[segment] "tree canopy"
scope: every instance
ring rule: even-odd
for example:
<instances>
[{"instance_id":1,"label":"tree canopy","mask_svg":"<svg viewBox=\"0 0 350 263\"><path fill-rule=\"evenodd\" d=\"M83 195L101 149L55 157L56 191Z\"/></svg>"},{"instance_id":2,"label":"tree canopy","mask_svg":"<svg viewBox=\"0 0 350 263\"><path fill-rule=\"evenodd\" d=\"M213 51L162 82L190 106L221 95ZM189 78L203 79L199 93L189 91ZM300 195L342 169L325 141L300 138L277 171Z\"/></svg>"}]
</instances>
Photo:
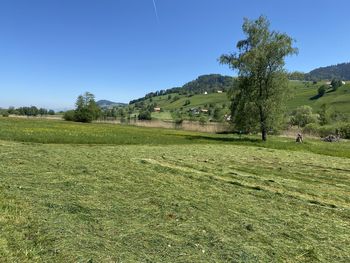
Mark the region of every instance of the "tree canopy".
<instances>
[{"instance_id":1,"label":"tree canopy","mask_svg":"<svg viewBox=\"0 0 350 263\"><path fill-rule=\"evenodd\" d=\"M91 122L99 117L101 111L100 107L96 104L94 95L88 92L86 92L83 94L78 96L77 100L76 101L76 109L73 111L67 111L64 117L67 120L81 122Z\"/></svg>"},{"instance_id":2,"label":"tree canopy","mask_svg":"<svg viewBox=\"0 0 350 263\"><path fill-rule=\"evenodd\" d=\"M288 82L288 76L284 68L286 57L297 53L297 49L292 46L294 41L291 37L286 34L270 30L270 23L266 17L261 16L256 20L251 20L245 19L242 28L246 38L237 42L238 53L222 55L220 58L220 63L227 64L233 69L238 71L238 78L236 84L230 93L232 101L232 108L231 106L232 117L237 129L248 131L260 130L262 135L263 140L267 140L267 133L277 128L280 121L283 115L283 102L287 94Z\"/></svg>"}]
</instances>

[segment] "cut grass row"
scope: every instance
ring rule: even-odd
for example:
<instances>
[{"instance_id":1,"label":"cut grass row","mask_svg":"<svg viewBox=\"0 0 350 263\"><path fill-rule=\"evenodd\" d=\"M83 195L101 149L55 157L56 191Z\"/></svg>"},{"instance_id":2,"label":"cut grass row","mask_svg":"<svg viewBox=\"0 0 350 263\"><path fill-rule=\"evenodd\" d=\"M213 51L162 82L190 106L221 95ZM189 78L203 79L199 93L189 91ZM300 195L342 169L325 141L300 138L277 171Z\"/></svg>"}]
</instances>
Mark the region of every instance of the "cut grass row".
<instances>
[{"instance_id":1,"label":"cut grass row","mask_svg":"<svg viewBox=\"0 0 350 263\"><path fill-rule=\"evenodd\" d=\"M311 153L221 144L166 145L160 146L136 145L74 145L34 144L0 141L0 254L1 262L324 262L350 262L350 198L349 160L345 158L324 156Z\"/></svg>"}]
</instances>

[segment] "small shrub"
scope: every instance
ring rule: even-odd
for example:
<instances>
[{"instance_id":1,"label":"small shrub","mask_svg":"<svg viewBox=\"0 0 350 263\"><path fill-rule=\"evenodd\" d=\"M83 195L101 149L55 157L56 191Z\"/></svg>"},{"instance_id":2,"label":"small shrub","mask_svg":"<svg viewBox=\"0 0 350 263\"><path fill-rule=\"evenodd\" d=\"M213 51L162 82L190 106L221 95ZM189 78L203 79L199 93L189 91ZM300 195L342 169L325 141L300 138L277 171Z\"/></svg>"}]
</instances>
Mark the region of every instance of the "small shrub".
<instances>
[{"instance_id":1,"label":"small shrub","mask_svg":"<svg viewBox=\"0 0 350 263\"><path fill-rule=\"evenodd\" d=\"M190 100L186 100L183 105L184 106L190 105L191 101Z\"/></svg>"},{"instance_id":2,"label":"small shrub","mask_svg":"<svg viewBox=\"0 0 350 263\"><path fill-rule=\"evenodd\" d=\"M63 116L64 120L69 121L75 121L75 111L73 110L68 110L70 111L66 111Z\"/></svg>"},{"instance_id":3,"label":"small shrub","mask_svg":"<svg viewBox=\"0 0 350 263\"><path fill-rule=\"evenodd\" d=\"M339 132L341 137L345 139L350 139L350 123L346 123L342 125L339 128Z\"/></svg>"},{"instance_id":4,"label":"small shrub","mask_svg":"<svg viewBox=\"0 0 350 263\"><path fill-rule=\"evenodd\" d=\"M341 138L346 139L350 139L350 123L339 123L331 125L327 125L321 126L315 123L311 123L311 124L306 125L303 131L314 135L317 135L321 137L325 137L329 135L340 135Z\"/></svg>"},{"instance_id":5,"label":"small shrub","mask_svg":"<svg viewBox=\"0 0 350 263\"><path fill-rule=\"evenodd\" d=\"M141 120L150 120L152 119L151 114L151 112L147 110L144 110L140 112L138 116L138 119Z\"/></svg>"},{"instance_id":6,"label":"small shrub","mask_svg":"<svg viewBox=\"0 0 350 263\"><path fill-rule=\"evenodd\" d=\"M318 93L319 97L321 97L326 93L327 87L326 85L323 85L318 88Z\"/></svg>"},{"instance_id":7,"label":"small shrub","mask_svg":"<svg viewBox=\"0 0 350 263\"><path fill-rule=\"evenodd\" d=\"M291 116L290 118L290 122L292 125L296 125L300 127L304 127L308 124L313 123L317 123L318 119L318 115L317 114L313 114L312 109L310 106L306 105L298 107L296 110L293 111Z\"/></svg>"},{"instance_id":8,"label":"small shrub","mask_svg":"<svg viewBox=\"0 0 350 263\"><path fill-rule=\"evenodd\" d=\"M206 118L202 116L201 118L200 116L199 123L202 125L206 124L207 120Z\"/></svg>"}]
</instances>

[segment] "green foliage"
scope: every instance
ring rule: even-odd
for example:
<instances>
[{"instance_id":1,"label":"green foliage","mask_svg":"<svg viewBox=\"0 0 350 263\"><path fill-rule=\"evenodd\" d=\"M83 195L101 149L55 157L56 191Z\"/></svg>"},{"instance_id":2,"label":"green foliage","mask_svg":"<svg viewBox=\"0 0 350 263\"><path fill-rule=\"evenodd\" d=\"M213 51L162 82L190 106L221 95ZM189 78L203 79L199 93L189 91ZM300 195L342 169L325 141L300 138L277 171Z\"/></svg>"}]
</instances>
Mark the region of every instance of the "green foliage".
<instances>
[{"instance_id":1,"label":"green foliage","mask_svg":"<svg viewBox=\"0 0 350 263\"><path fill-rule=\"evenodd\" d=\"M63 116L64 120L69 121L75 121L75 111L73 110L69 110L65 112Z\"/></svg>"},{"instance_id":2,"label":"green foliage","mask_svg":"<svg viewBox=\"0 0 350 263\"><path fill-rule=\"evenodd\" d=\"M293 80L304 81L305 79L305 73L297 71L295 71L288 74L288 79Z\"/></svg>"},{"instance_id":3,"label":"green foliage","mask_svg":"<svg viewBox=\"0 0 350 263\"><path fill-rule=\"evenodd\" d=\"M331 82L331 86L333 90L334 91L335 91L340 87L343 85L341 80L337 79L333 79Z\"/></svg>"},{"instance_id":4,"label":"green foliage","mask_svg":"<svg viewBox=\"0 0 350 263\"><path fill-rule=\"evenodd\" d=\"M171 101L174 102L180 99L181 98L177 95L174 95L176 96L172 97Z\"/></svg>"},{"instance_id":5,"label":"green foliage","mask_svg":"<svg viewBox=\"0 0 350 263\"><path fill-rule=\"evenodd\" d=\"M218 107L215 107L214 110L213 115L213 119L218 122L224 121L223 120L224 116L224 112L223 112L222 108Z\"/></svg>"},{"instance_id":6,"label":"green foliage","mask_svg":"<svg viewBox=\"0 0 350 263\"><path fill-rule=\"evenodd\" d=\"M199 123L202 125L206 124L207 122L207 118L203 116L202 115L199 119Z\"/></svg>"},{"instance_id":7,"label":"green foliage","mask_svg":"<svg viewBox=\"0 0 350 263\"><path fill-rule=\"evenodd\" d=\"M317 135L321 137L325 137L329 135L338 135L342 138L346 139L350 139L350 124L348 123L337 123L321 126L316 123L312 123L305 126L304 131L311 134Z\"/></svg>"},{"instance_id":8,"label":"green foliage","mask_svg":"<svg viewBox=\"0 0 350 263\"><path fill-rule=\"evenodd\" d=\"M185 106L192 104L191 103L191 101L190 100L186 100L184 104L182 105Z\"/></svg>"},{"instance_id":9,"label":"green foliage","mask_svg":"<svg viewBox=\"0 0 350 263\"><path fill-rule=\"evenodd\" d=\"M243 31L247 38L237 42L238 54L223 55L220 59L221 63L227 64L233 69L238 71L238 83L231 94L232 104L232 110L231 114L234 122L238 129L246 130L250 128L249 123L258 123L262 134L262 140L266 141L267 132L277 128L283 115L283 104L287 94L288 82L287 75L284 69L285 57L296 53L298 51L292 46L293 40L287 35L274 31L270 31L270 24L266 17L262 16L256 20L252 21L245 19L243 26Z\"/></svg>"},{"instance_id":10,"label":"green foliage","mask_svg":"<svg viewBox=\"0 0 350 263\"><path fill-rule=\"evenodd\" d=\"M326 92L328 88L328 86L327 85L323 85L319 87L318 90L318 96L320 97L324 96L324 95Z\"/></svg>"},{"instance_id":11,"label":"green foliage","mask_svg":"<svg viewBox=\"0 0 350 263\"><path fill-rule=\"evenodd\" d=\"M138 117L139 120L150 120L152 119L151 112L149 110L145 109L144 109L140 111Z\"/></svg>"},{"instance_id":12,"label":"green foliage","mask_svg":"<svg viewBox=\"0 0 350 263\"><path fill-rule=\"evenodd\" d=\"M330 114L328 108L326 104L322 104L320 110L318 111L319 117L319 121L320 125L325 125L329 123L330 121Z\"/></svg>"},{"instance_id":13,"label":"green foliage","mask_svg":"<svg viewBox=\"0 0 350 263\"><path fill-rule=\"evenodd\" d=\"M195 80L188 83L181 88L185 91L191 92L195 94L202 94L205 92L210 93L214 93L218 91L218 90L222 91L226 91L231 88L234 79L232 77L219 75L220 74L213 74L209 75L206 75L200 76Z\"/></svg>"},{"instance_id":14,"label":"green foliage","mask_svg":"<svg viewBox=\"0 0 350 263\"><path fill-rule=\"evenodd\" d=\"M314 114L313 115L312 108L309 106L305 105L299 107L295 110L292 112L291 119L290 121L292 125L296 125L299 127L305 127L307 124L312 123L317 123L318 119L318 115Z\"/></svg>"},{"instance_id":15,"label":"green foliage","mask_svg":"<svg viewBox=\"0 0 350 263\"><path fill-rule=\"evenodd\" d=\"M0 113L2 117L9 117L9 115L8 111L4 110L0 110Z\"/></svg>"},{"instance_id":16,"label":"green foliage","mask_svg":"<svg viewBox=\"0 0 350 263\"><path fill-rule=\"evenodd\" d=\"M350 123L345 123L341 125L339 125L339 128L338 128L340 136L346 139L350 139Z\"/></svg>"},{"instance_id":17,"label":"green foliage","mask_svg":"<svg viewBox=\"0 0 350 263\"><path fill-rule=\"evenodd\" d=\"M95 99L94 95L88 92L87 92L82 95L78 96L76 103L76 107L74 116L74 120L78 122L87 122L87 123L91 122L96 119L100 116L101 110L100 108L95 101Z\"/></svg>"}]
</instances>

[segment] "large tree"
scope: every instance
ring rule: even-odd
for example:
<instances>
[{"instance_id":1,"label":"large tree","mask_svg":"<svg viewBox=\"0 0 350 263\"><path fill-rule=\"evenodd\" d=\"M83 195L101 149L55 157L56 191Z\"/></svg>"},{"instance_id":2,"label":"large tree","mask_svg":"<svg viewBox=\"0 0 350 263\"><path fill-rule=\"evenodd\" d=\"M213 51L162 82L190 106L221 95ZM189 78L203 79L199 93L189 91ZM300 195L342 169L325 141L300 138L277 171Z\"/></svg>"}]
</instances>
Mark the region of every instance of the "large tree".
<instances>
[{"instance_id":1,"label":"large tree","mask_svg":"<svg viewBox=\"0 0 350 263\"><path fill-rule=\"evenodd\" d=\"M231 92L232 105L231 109L232 115L232 119L238 129L249 131L254 131L257 127L261 132L262 136L262 140L266 141L268 132L276 129L283 113L283 102L287 94L288 86L288 76L284 68L285 62L285 58L290 55L297 53L297 49L293 47L293 39L286 34L270 30L270 24L266 17L261 16L256 20L252 20L244 19L243 28L246 39L240 40L237 44L238 53L222 55L219 60L223 64L227 64L234 70L238 70L238 76L237 81Z\"/></svg>"},{"instance_id":2,"label":"large tree","mask_svg":"<svg viewBox=\"0 0 350 263\"><path fill-rule=\"evenodd\" d=\"M87 92L82 95L78 96L76 103L76 108L74 112L74 120L78 122L90 122L97 119L99 117L101 110L100 108L95 101L95 99L94 95L88 92Z\"/></svg>"}]
</instances>

